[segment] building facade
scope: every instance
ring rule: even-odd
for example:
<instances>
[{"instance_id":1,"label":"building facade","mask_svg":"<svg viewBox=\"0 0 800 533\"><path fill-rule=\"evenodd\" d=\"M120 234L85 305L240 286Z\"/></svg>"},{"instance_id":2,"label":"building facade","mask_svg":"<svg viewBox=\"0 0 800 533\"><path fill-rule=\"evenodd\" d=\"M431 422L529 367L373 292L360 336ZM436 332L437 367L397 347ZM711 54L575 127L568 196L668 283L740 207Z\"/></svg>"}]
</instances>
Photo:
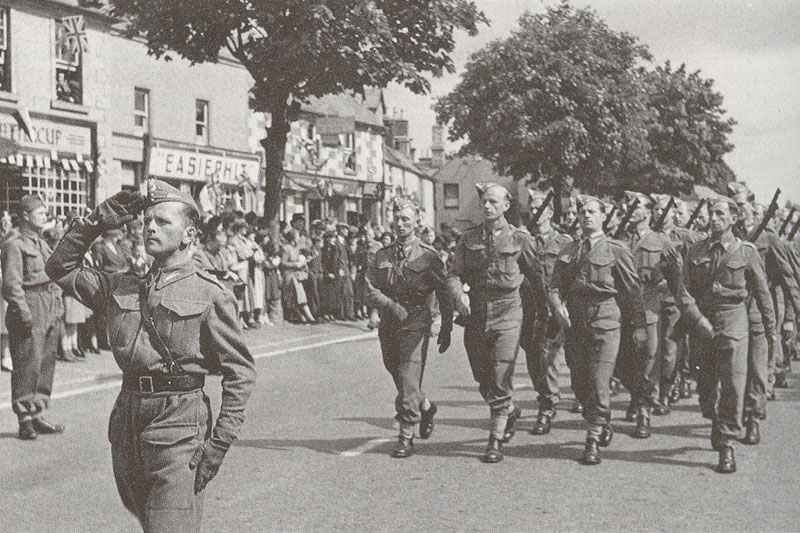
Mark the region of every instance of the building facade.
<instances>
[{"instance_id":1,"label":"building facade","mask_svg":"<svg viewBox=\"0 0 800 533\"><path fill-rule=\"evenodd\" d=\"M39 194L58 216L81 211L123 188L138 188L146 174L165 179L197 196L205 184L213 181L221 199L228 199L257 184L260 162L248 144L248 92L253 83L245 68L222 57L219 62L193 66L177 58L169 62L147 56L145 43L124 37L115 27L117 20L107 15L107 7L85 8L79 0L0 2L0 208L13 210L22 194Z\"/></svg>"},{"instance_id":2,"label":"building facade","mask_svg":"<svg viewBox=\"0 0 800 533\"><path fill-rule=\"evenodd\" d=\"M386 187L384 220L388 223L392 221L392 204L395 198L401 198L410 199L419 206L421 223L429 226L435 229L434 181L424 170L420 169L410 157L398 150L386 145L384 149L384 172Z\"/></svg>"}]
</instances>

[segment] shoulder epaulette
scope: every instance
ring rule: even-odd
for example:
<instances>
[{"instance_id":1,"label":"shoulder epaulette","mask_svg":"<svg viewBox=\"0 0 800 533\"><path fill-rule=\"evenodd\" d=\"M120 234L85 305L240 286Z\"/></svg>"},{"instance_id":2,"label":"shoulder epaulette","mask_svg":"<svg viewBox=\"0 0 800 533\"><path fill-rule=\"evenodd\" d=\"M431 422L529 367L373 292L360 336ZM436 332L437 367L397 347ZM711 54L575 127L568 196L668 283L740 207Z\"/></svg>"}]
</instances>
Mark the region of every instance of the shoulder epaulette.
<instances>
[{"instance_id":1,"label":"shoulder epaulette","mask_svg":"<svg viewBox=\"0 0 800 533\"><path fill-rule=\"evenodd\" d=\"M202 269L196 269L195 271L200 278L213 284L220 288L220 289L227 290L224 284L214 275Z\"/></svg>"},{"instance_id":2,"label":"shoulder epaulette","mask_svg":"<svg viewBox=\"0 0 800 533\"><path fill-rule=\"evenodd\" d=\"M420 247L428 251L438 254L438 251L431 245L420 241Z\"/></svg>"}]
</instances>

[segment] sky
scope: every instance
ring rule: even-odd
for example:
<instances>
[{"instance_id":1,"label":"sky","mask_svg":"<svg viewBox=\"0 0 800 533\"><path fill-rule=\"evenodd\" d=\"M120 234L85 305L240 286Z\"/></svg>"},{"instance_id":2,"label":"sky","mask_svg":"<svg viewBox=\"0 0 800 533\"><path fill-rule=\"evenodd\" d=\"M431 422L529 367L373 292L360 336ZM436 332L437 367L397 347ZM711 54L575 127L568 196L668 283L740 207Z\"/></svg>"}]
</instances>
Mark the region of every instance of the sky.
<instances>
[{"instance_id":1,"label":"sky","mask_svg":"<svg viewBox=\"0 0 800 533\"><path fill-rule=\"evenodd\" d=\"M632 34L649 47L656 65L669 59L674 66L685 62L689 71L700 70L703 77L715 79L715 88L724 96L724 107L737 122L731 139L736 148L724 158L740 180L745 180L761 202L768 202L777 186L783 190L782 200L791 199L800 203L800 0L573 0L573 6L592 8L612 29ZM419 156L429 152L435 115L431 109L435 97L444 95L454 88L469 56L492 40L505 38L515 27L518 17L526 11L543 12L547 6L558 4L557 0L476 0L477 6L487 14L491 24L474 37L459 32L453 57L457 70L455 74L432 80L431 95L417 96L398 86L389 87L385 94L389 114L401 114L410 121L410 133Z\"/></svg>"}]
</instances>

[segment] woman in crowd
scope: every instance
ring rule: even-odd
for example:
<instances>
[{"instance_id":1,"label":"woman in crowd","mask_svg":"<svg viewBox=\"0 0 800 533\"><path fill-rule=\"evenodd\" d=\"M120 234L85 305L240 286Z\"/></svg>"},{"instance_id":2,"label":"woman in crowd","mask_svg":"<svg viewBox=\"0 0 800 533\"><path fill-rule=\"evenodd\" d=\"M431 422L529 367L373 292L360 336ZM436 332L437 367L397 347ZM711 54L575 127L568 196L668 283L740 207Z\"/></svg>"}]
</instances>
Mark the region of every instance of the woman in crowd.
<instances>
[{"instance_id":1,"label":"woman in crowd","mask_svg":"<svg viewBox=\"0 0 800 533\"><path fill-rule=\"evenodd\" d=\"M281 268L283 276L283 289L284 305L288 315L299 322L315 323L316 321L309 308L305 291L302 282L307 276L307 268L306 259L297 247L297 232L292 229L285 233L286 241L282 247Z\"/></svg>"},{"instance_id":2,"label":"woman in crowd","mask_svg":"<svg viewBox=\"0 0 800 533\"><path fill-rule=\"evenodd\" d=\"M261 317L262 323L269 326L273 326L282 320L282 300L281 277L279 268L281 261L281 251L279 246L273 243L272 239L265 233L262 238L265 260L263 264L264 278L264 295L265 303L263 312Z\"/></svg>"}]
</instances>

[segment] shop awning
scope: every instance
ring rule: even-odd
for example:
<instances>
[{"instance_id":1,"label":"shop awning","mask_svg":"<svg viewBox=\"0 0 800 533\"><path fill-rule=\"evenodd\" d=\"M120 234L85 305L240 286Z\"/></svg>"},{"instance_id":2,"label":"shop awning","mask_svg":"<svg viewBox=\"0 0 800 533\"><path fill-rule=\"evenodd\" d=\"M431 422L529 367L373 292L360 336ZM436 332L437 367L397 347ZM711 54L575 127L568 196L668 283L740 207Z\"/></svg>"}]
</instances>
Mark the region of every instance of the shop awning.
<instances>
[{"instance_id":1,"label":"shop awning","mask_svg":"<svg viewBox=\"0 0 800 533\"><path fill-rule=\"evenodd\" d=\"M53 158L48 156L32 154L15 153L1 156L0 157L0 165L4 165L31 168L43 168L50 169L54 166L58 165L68 172L85 170L92 173L94 169L92 162L88 160L72 158ZM0 152L2 151L2 147L0 147Z\"/></svg>"}]
</instances>

